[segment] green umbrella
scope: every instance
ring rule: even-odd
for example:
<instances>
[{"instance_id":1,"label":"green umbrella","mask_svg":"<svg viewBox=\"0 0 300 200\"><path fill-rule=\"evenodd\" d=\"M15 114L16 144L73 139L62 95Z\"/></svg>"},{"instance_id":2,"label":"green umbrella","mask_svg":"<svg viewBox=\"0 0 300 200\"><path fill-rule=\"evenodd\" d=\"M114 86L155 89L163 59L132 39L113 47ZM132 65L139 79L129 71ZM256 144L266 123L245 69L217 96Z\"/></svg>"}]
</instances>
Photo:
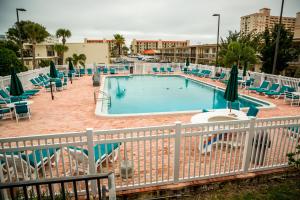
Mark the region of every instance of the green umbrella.
<instances>
[{"instance_id":1,"label":"green umbrella","mask_svg":"<svg viewBox=\"0 0 300 200\"><path fill-rule=\"evenodd\" d=\"M23 94L24 92L22 84L17 75L15 69L13 69L11 74L10 91L10 95L13 96L19 96Z\"/></svg>"},{"instance_id":2,"label":"green umbrella","mask_svg":"<svg viewBox=\"0 0 300 200\"><path fill-rule=\"evenodd\" d=\"M70 78L71 83L72 85L72 74L74 70L74 68L71 58L69 60L69 73L68 74Z\"/></svg>"},{"instance_id":3,"label":"green umbrella","mask_svg":"<svg viewBox=\"0 0 300 200\"><path fill-rule=\"evenodd\" d=\"M230 113L231 111L231 103L238 99L238 69L236 65L233 65L233 66L230 73L230 77L228 81L228 82L224 95L224 99L225 99L230 102Z\"/></svg>"},{"instance_id":4,"label":"green umbrella","mask_svg":"<svg viewBox=\"0 0 300 200\"><path fill-rule=\"evenodd\" d=\"M189 60L187 57L186 62L186 66L188 67L190 65Z\"/></svg>"},{"instance_id":5,"label":"green umbrella","mask_svg":"<svg viewBox=\"0 0 300 200\"><path fill-rule=\"evenodd\" d=\"M53 78L57 78L57 72L53 61L51 61L50 64L50 77Z\"/></svg>"},{"instance_id":6,"label":"green umbrella","mask_svg":"<svg viewBox=\"0 0 300 200\"><path fill-rule=\"evenodd\" d=\"M243 70L243 77L245 77L247 73L246 74L247 70L247 63L245 63Z\"/></svg>"}]
</instances>

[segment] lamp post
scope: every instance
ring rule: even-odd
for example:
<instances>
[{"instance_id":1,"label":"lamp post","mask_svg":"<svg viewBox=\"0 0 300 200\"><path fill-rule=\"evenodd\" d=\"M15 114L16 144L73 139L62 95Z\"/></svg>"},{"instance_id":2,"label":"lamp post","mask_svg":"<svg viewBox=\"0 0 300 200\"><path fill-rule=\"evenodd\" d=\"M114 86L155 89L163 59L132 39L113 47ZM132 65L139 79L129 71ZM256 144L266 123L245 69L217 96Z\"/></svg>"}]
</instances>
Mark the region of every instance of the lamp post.
<instances>
[{"instance_id":1,"label":"lamp post","mask_svg":"<svg viewBox=\"0 0 300 200\"><path fill-rule=\"evenodd\" d=\"M218 18L218 22L217 37L217 42L216 57L216 68L218 65L218 56L219 42L219 36L220 22L220 14L214 14L211 16L217 16Z\"/></svg>"},{"instance_id":2,"label":"lamp post","mask_svg":"<svg viewBox=\"0 0 300 200\"><path fill-rule=\"evenodd\" d=\"M18 34L21 47L20 46L21 60L23 65L24 65L23 52L23 42L21 38L21 33L19 21L19 13L18 13L19 11L24 12L27 10L23 8L16 8L17 20Z\"/></svg>"},{"instance_id":3,"label":"lamp post","mask_svg":"<svg viewBox=\"0 0 300 200\"><path fill-rule=\"evenodd\" d=\"M282 17L284 2L284 0L282 0L281 9L280 13L279 24L277 32L276 43L274 57L273 63L272 74L275 74L277 61L278 52L279 44L280 36L280 32L282 25L281 27L282 21Z\"/></svg>"}]
</instances>

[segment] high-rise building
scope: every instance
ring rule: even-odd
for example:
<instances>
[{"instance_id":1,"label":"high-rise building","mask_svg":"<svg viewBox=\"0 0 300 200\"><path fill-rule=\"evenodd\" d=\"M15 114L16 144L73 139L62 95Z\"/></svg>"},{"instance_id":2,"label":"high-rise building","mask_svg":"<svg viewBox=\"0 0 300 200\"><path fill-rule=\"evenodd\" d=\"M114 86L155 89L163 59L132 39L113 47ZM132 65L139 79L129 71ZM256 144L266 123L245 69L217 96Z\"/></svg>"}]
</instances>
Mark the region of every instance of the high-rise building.
<instances>
[{"instance_id":1,"label":"high-rise building","mask_svg":"<svg viewBox=\"0 0 300 200\"><path fill-rule=\"evenodd\" d=\"M240 29L242 33L246 33L246 34L251 32L258 33L264 32L267 29L271 29L275 26L274 25L279 23L279 16L274 16L270 15L271 9L267 8L261 8L258 13L255 13L244 16L241 17L240 24ZM282 24L286 27L284 28L291 30L293 33L294 31L296 18L294 17L282 17Z\"/></svg>"},{"instance_id":2,"label":"high-rise building","mask_svg":"<svg viewBox=\"0 0 300 200\"><path fill-rule=\"evenodd\" d=\"M146 50L158 50L163 48L180 47L185 47L189 46L189 40L183 41L174 41L156 40L139 40L133 39L131 43L131 48L132 54L144 54L142 53Z\"/></svg>"}]
</instances>

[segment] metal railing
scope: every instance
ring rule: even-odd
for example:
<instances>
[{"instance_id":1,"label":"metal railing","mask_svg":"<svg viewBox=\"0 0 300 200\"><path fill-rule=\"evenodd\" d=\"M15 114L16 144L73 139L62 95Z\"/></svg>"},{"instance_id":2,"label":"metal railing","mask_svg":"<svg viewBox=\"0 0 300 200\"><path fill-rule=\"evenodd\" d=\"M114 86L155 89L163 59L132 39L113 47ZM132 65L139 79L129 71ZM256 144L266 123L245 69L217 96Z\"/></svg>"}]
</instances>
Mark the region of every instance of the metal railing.
<instances>
[{"instance_id":1,"label":"metal railing","mask_svg":"<svg viewBox=\"0 0 300 200\"><path fill-rule=\"evenodd\" d=\"M110 172L110 173L90 175L71 177L62 177L49 179L39 180L35 180L16 182L4 183L0 183L0 189L1 193L0 196L3 199L13 199L11 200L20 199L26 199L24 200L33 199L72 199L73 196L75 200L81 199L85 196L85 199L97 199L101 200L109 198L111 200L116 200L116 192L115 187L114 174ZM85 189L84 191L77 190L79 185L83 185Z\"/></svg>"},{"instance_id":2,"label":"metal railing","mask_svg":"<svg viewBox=\"0 0 300 200\"><path fill-rule=\"evenodd\" d=\"M110 106L111 106L111 96L105 92L99 89L98 89L94 91L94 100L95 104L100 101L107 101L107 105Z\"/></svg>"},{"instance_id":3,"label":"metal railing","mask_svg":"<svg viewBox=\"0 0 300 200\"><path fill-rule=\"evenodd\" d=\"M286 154L295 151L296 146L300 144L300 116L284 117L230 121L224 122L211 122L199 124L183 124L179 122L173 125L169 125L135 128L100 130L87 129L82 132L9 138L0 138L0 155L2 162L0 172L0 182L18 182L24 180L40 180L60 177L75 176L81 173L87 174L106 173L112 171L116 176L116 190L121 190L196 180L245 173L252 171L267 170L288 166Z\"/></svg>"}]
</instances>

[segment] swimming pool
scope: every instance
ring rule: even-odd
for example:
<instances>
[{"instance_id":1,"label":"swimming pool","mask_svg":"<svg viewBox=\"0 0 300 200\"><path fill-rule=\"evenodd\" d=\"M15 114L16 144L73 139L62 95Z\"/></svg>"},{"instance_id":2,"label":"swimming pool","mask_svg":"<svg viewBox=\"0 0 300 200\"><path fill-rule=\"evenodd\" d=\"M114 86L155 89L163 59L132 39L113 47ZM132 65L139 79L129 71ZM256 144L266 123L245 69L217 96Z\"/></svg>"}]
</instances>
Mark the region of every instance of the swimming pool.
<instances>
[{"instance_id":1,"label":"swimming pool","mask_svg":"<svg viewBox=\"0 0 300 200\"><path fill-rule=\"evenodd\" d=\"M215 87L208 84L183 77L179 75L162 76L158 75L135 75L131 76L106 77L104 87L104 91L111 96L111 106L107 106L107 102L99 102L96 108L96 115L120 115L165 113L174 112L187 112L200 111L203 109L221 109L227 107L227 102L223 99L224 90ZM259 107L266 107L270 105L266 102L246 96L240 96L239 101L242 108L248 107L252 105Z\"/></svg>"}]
</instances>

